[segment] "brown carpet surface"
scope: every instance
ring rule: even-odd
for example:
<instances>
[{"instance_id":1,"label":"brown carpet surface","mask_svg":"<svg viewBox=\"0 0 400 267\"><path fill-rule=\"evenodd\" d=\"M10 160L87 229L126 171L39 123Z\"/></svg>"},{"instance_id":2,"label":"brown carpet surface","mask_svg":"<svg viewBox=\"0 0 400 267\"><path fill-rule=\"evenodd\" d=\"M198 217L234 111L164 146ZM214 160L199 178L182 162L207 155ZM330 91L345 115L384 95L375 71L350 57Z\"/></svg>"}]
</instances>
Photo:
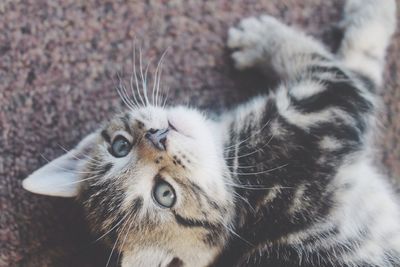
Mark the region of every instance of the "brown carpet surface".
<instances>
[{"instance_id":1,"label":"brown carpet surface","mask_svg":"<svg viewBox=\"0 0 400 267\"><path fill-rule=\"evenodd\" d=\"M162 82L163 88L169 88L169 104L185 103L213 110L220 110L238 103L261 91L267 84L260 81L260 77L250 72L238 73L233 68L225 45L227 29L241 18L265 13L273 15L290 24L294 24L329 43L336 38L332 26L340 17L343 0L328 1L318 0L227 0L209 1L189 0L107 1L93 0L83 1L61 0L50 1L38 0L5 0L0 2L0 266L104 266L109 253L90 237L78 205L67 199L59 199L33 195L21 189L21 180L33 171L46 163L45 158L52 159L64 152L59 145L70 149L86 134L93 130L124 105L114 89L116 84L115 75L119 71L125 80L129 79L129 70L132 63L132 41L135 37L142 45L144 65L152 58L155 65L165 49L169 48L165 60ZM398 59L400 55L400 35L397 34L391 45L385 77L386 85L383 94L386 109L380 116L384 129L379 142L377 162L382 162L385 171L393 177L400 178L400 95Z\"/></svg>"}]
</instances>

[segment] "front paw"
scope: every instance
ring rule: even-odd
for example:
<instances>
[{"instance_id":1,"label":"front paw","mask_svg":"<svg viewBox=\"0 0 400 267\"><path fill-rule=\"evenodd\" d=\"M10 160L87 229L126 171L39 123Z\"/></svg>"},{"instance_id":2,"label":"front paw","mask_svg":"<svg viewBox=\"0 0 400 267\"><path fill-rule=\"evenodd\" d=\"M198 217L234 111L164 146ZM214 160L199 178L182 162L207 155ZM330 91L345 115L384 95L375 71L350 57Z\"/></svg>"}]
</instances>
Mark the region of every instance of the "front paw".
<instances>
[{"instance_id":1,"label":"front paw","mask_svg":"<svg viewBox=\"0 0 400 267\"><path fill-rule=\"evenodd\" d=\"M229 28L227 44L229 48L235 51L231 55L234 61L235 67L238 69L244 69L253 67L267 59L268 55L269 47L271 44L271 38L282 25L278 20L270 16L265 15L260 17L252 17L244 19L240 22L238 27Z\"/></svg>"}]
</instances>

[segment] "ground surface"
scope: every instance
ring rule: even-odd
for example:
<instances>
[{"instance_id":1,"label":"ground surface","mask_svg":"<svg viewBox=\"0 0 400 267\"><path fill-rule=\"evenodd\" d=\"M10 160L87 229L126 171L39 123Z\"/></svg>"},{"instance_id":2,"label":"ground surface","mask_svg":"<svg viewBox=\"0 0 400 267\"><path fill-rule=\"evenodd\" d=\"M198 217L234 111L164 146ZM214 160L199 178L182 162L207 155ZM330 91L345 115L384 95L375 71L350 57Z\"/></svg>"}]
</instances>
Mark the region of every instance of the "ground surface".
<instances>
[{"instance_id":1,"label":"ground surface","mask_svg":"<svg viewBox=\"0 0 400 267\"><path fill-rule=\"evenodd\" d=\"M233 70L225 44L227 28L243 17L265 13L271 14L291 24L295 24L331 44L334 36L331 25L340 17L341 0L332 1L314 0L280 0L258 1L229 0L207 1L190 0L154 1L86 1L2 0L0 4L0 266L89 266L104 266L108 254L89 236L78 206L69 200L35 196L21 189L21 180L46 162L40 154L51 160L63 152L58 144L70 149L82 137L94 129L114 112L122 107L122 102L113 88L116 84L113 78L118 71L129 70L131 65L132 40L136 37L142 44L144 63L153 57L157 60L165 49L170 47L165 59L162 85L170 90L169 103L189 103L195 106L217 110L244 101L261 90L264 83L260 83L259 77L250 73L241 74ZM400 67L397 60L400 56L400 35L397 34L390 49L389 60L385 74L386 86L383 92L386 110L380 117L385 128L378 143L381 153L377 153L377 160L392 177L400 177Z\"/></svg>"}]
</instances>

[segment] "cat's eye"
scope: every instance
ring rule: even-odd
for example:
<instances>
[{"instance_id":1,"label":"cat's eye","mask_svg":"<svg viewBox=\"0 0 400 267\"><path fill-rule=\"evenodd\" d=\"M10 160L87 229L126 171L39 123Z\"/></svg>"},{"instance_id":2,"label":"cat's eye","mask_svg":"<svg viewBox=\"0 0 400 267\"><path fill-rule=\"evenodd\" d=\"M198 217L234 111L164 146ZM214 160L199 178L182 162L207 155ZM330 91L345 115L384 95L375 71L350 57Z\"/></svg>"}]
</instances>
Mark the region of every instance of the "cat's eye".
<instances>
[{"instance_id":1,"label":"cat's eye","mask_svg":"<svg viewBox=\"0 0 400 267\"><path fill-rule=\"evenodd\" d=\"M173 188L170 184L166 182L161 180L156 183L153 189L153 197L156 202L161 206L165 208L170 208L175 204L176 198L175 192Z\"/></svg>"},{"instance_id":2,"label":"cat's eye","mask_svg":"<svg viewBox=\"0 0 400 267\"><path fill-rule=\"evenodd\" d=\"M111 154L116 157L124 157L129 153L131 149L131 145L129 141L124 137L121 135L120 135L116 137L112 143L111 148Z\"/></svg>"}]
</instances>

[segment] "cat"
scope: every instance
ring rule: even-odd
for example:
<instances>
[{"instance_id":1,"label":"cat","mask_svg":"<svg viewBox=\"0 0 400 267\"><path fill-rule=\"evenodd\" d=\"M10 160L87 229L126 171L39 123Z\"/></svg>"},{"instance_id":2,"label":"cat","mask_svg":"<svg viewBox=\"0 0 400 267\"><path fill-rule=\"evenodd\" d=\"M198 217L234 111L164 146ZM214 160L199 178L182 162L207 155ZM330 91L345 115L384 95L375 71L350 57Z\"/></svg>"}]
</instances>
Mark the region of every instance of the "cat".
<instances>
[{"instance_id":1,"label":"cat","mask_svg":"<svg viewBox=\"0 0 400 267\"><path fill-rule=\"evenodd\" d=\"M109 244L112 251L121 253L121 266L258 266L287 267L304 266L380 267L400 266L400 214L398 199L388 181L373 164L373 140L377 130L375 112L379 107L377 91L383 82L382 75L386 51L396 24L396 6L394 0L347 0L341 25L345 28L343 40L337 53L331 53L318 41L268 15L243 19L238 26L229 30L227 43L237 70L253 68L266 73L272 67L282 80L276 88L212 119L196 109L184 107L164 107L158 100L158 90L153 88L152 99L144 93L129 99L123 89L119 91L130 110L116 116L103 127L83 139L75 148L36 171L23 181L24 188L35 193L65 197L75 197L82 205L94 234Z\"/></svg>"}]
</instances>

